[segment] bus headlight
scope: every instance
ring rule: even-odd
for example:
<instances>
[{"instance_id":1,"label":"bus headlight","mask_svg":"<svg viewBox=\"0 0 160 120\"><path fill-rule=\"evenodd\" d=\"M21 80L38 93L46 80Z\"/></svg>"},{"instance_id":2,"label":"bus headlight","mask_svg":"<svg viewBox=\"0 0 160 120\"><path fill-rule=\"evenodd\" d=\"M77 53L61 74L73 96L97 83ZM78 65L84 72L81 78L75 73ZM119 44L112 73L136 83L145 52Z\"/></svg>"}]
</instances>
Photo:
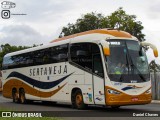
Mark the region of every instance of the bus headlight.
<instances>
[{"instance_id":1,"label":"bus headlight","mask_svg":"<svg viewBox=\"0 0 160 120\"><path fill-rule=\"evenodd\" d=\"M151 93L151 89L148 90L144 93L149 94Z\"/></svg>"},{"instance_id":2,"label":"bus headlight","mask_svg":"<svg viewBox=\"0 0 160 120\"><path fill-rule=\"evenodd\" d=\"M107 90L109 94L119 94L121 93L115 90L107 89L109 90Z\"/></svg>"}]
</instances>

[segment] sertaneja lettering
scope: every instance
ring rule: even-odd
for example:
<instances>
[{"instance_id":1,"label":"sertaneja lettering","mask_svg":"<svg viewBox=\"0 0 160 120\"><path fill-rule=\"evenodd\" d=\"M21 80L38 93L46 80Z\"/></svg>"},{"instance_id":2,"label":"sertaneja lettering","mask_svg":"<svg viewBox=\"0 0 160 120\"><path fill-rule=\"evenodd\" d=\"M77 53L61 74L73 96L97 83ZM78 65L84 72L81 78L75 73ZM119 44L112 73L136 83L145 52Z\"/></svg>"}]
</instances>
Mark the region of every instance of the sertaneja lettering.
<instances>
[{"instance_id":1,"label":"sertaneja lettering","mask_svg":"<svg viewBox=\"0 0 160 120\"><path fill-rule=\"evenodd\" d=\"M31 68L30 70L30 74L28 75L33 76L37 76L42 75L40 76L45 75L54 75L63 74L67 74L67 65L61 66L62 65L58 66L53 66L47 67L35 68Z\"/></svg>"}]
</instances>

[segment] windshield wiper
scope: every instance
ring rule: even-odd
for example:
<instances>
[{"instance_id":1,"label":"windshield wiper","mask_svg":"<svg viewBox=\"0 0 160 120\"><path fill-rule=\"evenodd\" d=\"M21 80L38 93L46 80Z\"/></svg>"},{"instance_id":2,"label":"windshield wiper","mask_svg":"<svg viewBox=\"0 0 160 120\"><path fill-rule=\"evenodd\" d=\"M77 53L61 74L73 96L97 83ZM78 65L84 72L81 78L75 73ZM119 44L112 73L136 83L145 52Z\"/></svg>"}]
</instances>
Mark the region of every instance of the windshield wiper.
<instances>
[{"instance_id":1,"label":"windshield wiper","mask_svg":"<svg viewBox=\"0 0 160 120\"><path fill-rule=\"evenodd\" d=\"M127 52L126 55L126 65L128 69L127 71L129 75L129 61L128 63L129 60L127 56Z\"/></svg>"},{"instance_id":2,"label":"windshield wiper","mask_svg":"<svg viewBox=\"0 0 160 120\"><path fill-rule=\"evenodd\" d=\"M138 74L143 81L146 81L144 77L137 67L135 66L137 65L134 65L133 61L130 55L129 56L129 51L128 54L128 58L130 62L131 68L131 73L132 71L133 70L137 69L135 70L137 70L139 74ZM135 73L133 73L133 74L134 74ZM132 68L133 68L133 69L132 69ZM134 69L134 68L135 68L135 69Z\"/></svg>"},{"instance_id":3,"label":"windshield wiper","mask_svg":"<svg viewBox=\"0 0 160 120\"><path fill-rule=\"evenodd\" d=\"M128 54L126 54L127 59L128 57L129 63L127 62L128 65L128 73L129 73L129 63L130 63L130 66L131 66L131 74L133 73L134 74L134 70L136 69L138 71L139 74L138 74L143 81L147 81L145 79L141 72L139 71L139 69L136 67L136 65L134 65L133 61L129 53L128 47L127 47L127 44L126 44L127 52ZM136 68L134 69L134 68Z\"/></svg>"}]
</instances>

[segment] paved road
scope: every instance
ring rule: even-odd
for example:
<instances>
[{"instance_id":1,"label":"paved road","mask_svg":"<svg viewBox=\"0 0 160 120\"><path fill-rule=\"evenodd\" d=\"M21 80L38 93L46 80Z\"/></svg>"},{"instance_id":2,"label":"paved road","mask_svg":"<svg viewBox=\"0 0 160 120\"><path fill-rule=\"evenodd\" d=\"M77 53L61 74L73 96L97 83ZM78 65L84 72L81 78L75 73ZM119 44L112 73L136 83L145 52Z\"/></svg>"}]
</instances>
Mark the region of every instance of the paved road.
<instances>
[{"instance_id":1,"label":"paved road","mask_svg":"<svg viewBox=\"0 0 160 120\"><path fill-rule=\"evenodd\" d=\"M0 108L5 108L9 109L13 111L49 111L52 113L58 111L62 111L59 113L70 114L72 117L66 117L68 118L61 117L68 120L76 119L79 120L83 119L84 120L94 120L98 119L111 120L115 119L122 120L126 119L133 120L144 120L142 119L149 120L159 120L160 116L160 112L158 113L159 117L139 117L121 117L119 116L124 116L125 114L129 116L132 116L134 112L135 113L144 113L157 114L157 111L160 111L160 104L154 104L142 105L128 106L124 106L117 110L114 110L108 107L109 108L105 108L99 107L91 106L86 110L81 110L72 109L70 104L66 105L61 103L57 104L52 104L54 103L48 104L44 104L40 102L36 102L29 104L19 104L13 103L11 99L7 99L1 96L0 94ZM82 117L80 116L88 116L86 115L91 116L93 117ZM79 117L73 117L75 115L78 115ZM111 116L111 117L107 117L107 116ZM114 116L116 117L113 118L113 115ZM102 117L99 116L104 116Z\"/></svg>"}]
</instances>

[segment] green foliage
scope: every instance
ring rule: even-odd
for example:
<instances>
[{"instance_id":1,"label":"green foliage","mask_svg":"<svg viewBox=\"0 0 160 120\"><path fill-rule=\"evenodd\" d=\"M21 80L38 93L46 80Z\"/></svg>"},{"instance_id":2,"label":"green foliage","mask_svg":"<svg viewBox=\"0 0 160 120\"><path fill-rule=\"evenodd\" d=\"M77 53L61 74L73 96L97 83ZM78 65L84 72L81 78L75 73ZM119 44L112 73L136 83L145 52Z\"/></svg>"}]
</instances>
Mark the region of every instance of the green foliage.
<instances>
[{"instance_id":1,"label":"green foliage","mask_svg":"<svg viewBox=\"0 0 160 120\"><path fill-rule=\"evenodd\" d=\"M152 72L160 72L160 65L155 62L155 60L152 60L149 65L151 73Z\"/></svg>"},{"instance_id":2,"label":"green foliage","mask_svg":"<svg viewBox=\"0 0 160 120\"><path fill-rule=\"evenodd\" d=\"M86 15L82 16L83 17L76 20L78 21L74 24L70 24L70 23L66 26L68 27L63 27L62 32L59 37L66 36L77 33L86 31L96 29L102 28L104 25L101 24L105 23L103 21L105 20L104 16L101 15L103 14L98 14L91 12L93 13L87 13Z\"/></svg>"},{"instance_id":3,"label":"green foliage","mask_svg":"<svg viewBox=\"0 0 160 120\"><path fill-rule=\"evenodd\" d=\"M98 13L91 12L93 13L88 13L82 16L81 18L77 19L76 23L74 24L69 23L66 27L63 27L62 31L59 37L61 37L71 35L77 33L86 31L95 29L110 28L116 29L123 30L127 32L128 32L136 37L141 41L143 41L145 40L144 37L146 35L142 34L142 32L143 29L142 22L138 21L136 21L136 16L134 15L130 15L126 14L126 12L122 9L124 8L120 8L114 12L110 15L105 17L100 13L96 14Z\"/></svg>"},{"instance_id":4,"label":"green foliage","mask_svg":"<svg viewBox=\"0 0 160 120\"><path fill-rule=\"evenodd\" d=\"M9 53L21 50L28 48L30 47L26 46L12 46L8 44L4 44L6 45L1 45L0 48L1 46L0 55L0 69L1 69L3 58L7 53Z\"/></svg>"}]
</instances>

